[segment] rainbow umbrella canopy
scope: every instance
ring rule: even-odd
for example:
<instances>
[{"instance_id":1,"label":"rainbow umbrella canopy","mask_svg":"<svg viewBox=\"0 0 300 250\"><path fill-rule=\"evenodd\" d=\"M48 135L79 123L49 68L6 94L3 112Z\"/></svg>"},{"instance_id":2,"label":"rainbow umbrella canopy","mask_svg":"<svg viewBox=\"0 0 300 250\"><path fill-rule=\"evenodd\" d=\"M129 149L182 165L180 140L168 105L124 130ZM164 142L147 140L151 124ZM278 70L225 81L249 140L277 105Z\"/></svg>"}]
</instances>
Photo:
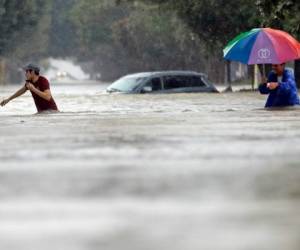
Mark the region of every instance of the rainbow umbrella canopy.
<instances>
[{"instance_id":1,"label":"rainbow umbrella canopy","mask_svg":"<svg viewBox=\"0 0 300 250\"><path fill-rule=\"evenodd\" d=\"M279 64L300 58L300 43L290 35L284 31L268 28L256 28L241 34L236 37L231 41L228 44L223 50L224 58L228 60L237 61L247 64Z\"/></svg>"}]
</instances>

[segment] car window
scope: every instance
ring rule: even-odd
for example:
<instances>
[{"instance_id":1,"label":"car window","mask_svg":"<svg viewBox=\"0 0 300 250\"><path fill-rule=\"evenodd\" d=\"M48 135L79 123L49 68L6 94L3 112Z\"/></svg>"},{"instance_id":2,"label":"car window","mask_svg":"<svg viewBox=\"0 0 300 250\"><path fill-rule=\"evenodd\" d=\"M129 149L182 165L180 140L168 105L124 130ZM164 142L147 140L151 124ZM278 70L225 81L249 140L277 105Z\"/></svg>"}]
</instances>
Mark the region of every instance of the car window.
<instances>
[{"instance_id":1,"label":"car window","mask_svg":"<svg viewBox=\"0 0 300 250\"><path fill-rule=\"evenodd\" d=\"M182 76L165 76L164 78L163 76L164 84L164 88L167 89L181 88L186 87L187 83L188 82L186 78Z\"/></svg>"},{"instance_id":2,"label":"car window","mask_svg":"<svg viewBox=\"0 0 300 250\"><path fill-rule=\"evenodd\" d=\"M189 75L183 76L178 75L176 76L166 76L162 79L164 79L164 88L167 89L183 88L198 87L205 87L206 85L200 76L187 76Z\"/></svg>"},{"instance_id":3,"label":"car window","mask_svg":"<svg viewBox=\"0 0 300 250\"><path fill-rule=\"evenodd\" d=\"M158 91L162 89L162 86L160 78L153 78L152 80L151 78L150 86L152 87L152 91Z\"/></svg>"},{"instance_id":4,"label":"car window","mask_svg":"<svg viewBox=\"0 0 300 250\"><path fill-rule=\"evenodd\" d=\"M141 77L139 77L125 76L114 82L109 88L114 89L120 91L129 92L134 90L139 87L139 85L147 78Z\"/></svg>"},{"instance_id":5,"label":"car window","mask_svg":"<svg viewBox=\"0 0 300 250\"><path fill-rule=\"evenodd\" d=\"M201 77L199 76L192 76L191 79L191 87L205 87L206 85L203 81Z\"/></svg>"},{"instance_id":6,"label":"car window","mask_svg":"<svg viewBox=\"0 0 300 250\"><path fill-rule=\"evenodd\" d=\"M162 86L161 79L158 77L154 78L153 78L148 81L145 86L147 87L151 87L152 91L157 91L162 90Z\"/></svg>"}]
</instances>

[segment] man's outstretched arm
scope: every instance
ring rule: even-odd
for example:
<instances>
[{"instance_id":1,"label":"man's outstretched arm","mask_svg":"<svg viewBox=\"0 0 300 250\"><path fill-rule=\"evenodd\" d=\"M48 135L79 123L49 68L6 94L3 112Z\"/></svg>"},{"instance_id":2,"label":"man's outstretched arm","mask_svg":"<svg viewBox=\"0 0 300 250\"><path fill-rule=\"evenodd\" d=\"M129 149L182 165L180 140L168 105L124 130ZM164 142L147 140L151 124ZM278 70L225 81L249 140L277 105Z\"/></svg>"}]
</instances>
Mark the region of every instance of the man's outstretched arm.
<instances>
[{"instance_id":1,"label":"man's outstretched arm","mask_svg":"<svg viewBox=\"0 0 300 250\"><path fill-rule=\"evenodd\" d=\"M1 101L0 105L3 106L4 106L9 102L14 99L24 94L27 90L28 89L24 86L20 89L14 94L10 97Z\"/></svg>"}]
</instances>

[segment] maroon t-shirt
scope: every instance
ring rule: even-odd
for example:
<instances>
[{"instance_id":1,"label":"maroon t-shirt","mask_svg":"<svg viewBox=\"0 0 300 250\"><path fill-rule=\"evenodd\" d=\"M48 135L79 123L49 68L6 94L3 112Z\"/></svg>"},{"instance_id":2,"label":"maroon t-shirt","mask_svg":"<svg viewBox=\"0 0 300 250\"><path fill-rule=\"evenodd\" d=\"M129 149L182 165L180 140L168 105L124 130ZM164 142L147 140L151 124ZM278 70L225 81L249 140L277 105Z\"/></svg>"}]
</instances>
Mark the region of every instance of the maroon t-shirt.
<instances>
[{"instance_id":1,"label":"maroon t-shirt","mask_svg":"<svg viewBox=\"0 0 300 250\"><path fill-rule=\"evenodd\" d=\"M48 110L58 110L57 106L53 98L50 99L50 101L48 101L42 98L33 92L31 91L32 96L33 98L38 112L40 112ZM39 78L37 82L33 83L32 84L39 90L43 92L44 91L48 89L50 90L49 82L48 81L45 77L41 76L39 76Z\"/></svg>"}]
</instances>

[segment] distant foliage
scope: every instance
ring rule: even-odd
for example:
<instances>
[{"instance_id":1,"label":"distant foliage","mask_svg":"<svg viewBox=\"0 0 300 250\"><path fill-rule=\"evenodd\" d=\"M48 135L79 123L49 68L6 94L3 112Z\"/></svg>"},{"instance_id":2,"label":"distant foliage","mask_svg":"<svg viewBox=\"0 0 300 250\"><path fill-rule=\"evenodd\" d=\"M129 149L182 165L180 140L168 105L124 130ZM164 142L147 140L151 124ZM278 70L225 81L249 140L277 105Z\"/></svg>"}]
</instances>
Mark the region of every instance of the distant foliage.
<instances>
[{"instance_id":1,"label":"distant foliage","mask_svg":"<svg viewBox=\"0 0 300 250\"><path fill-rule=\"evenodd\" d=\"M47 1L35 0L0 0L0 55L4 56L15 50L19 45L24 43L24 42L36 39L34 35L39 24L42 18L45 10L47 12Z\"/></svg>"},{"instance_id":2,"label":"distant foliage","mask_svg":"<svg viewBox=\"0 0 300 250\"><path fill-rule=\"evenodd\" d=\"M114 79L124 74L142 71L148 71L178 69L185 69L203 71L208 72L207 64L216 58L214 57L205 57L205 49L204 42L200 40L188 26L177 17L173 11L162 9L157 5L149 5L142 3L121 3L117 5L112 1L105 1L85 0L79 2L72 12L72 19L77 28L77 35L80 42L80 58L83 60L91 60L95 62L93 70L102 72L102 79L107 80Z\"/></svg>"},{"instance_id":3,"label":"distant foliage","mask_svg":"<svg viewBox=\"0 0 300 250\"><path fill-rule=\"evenodd\" d=\"M247 30L251 28L259 26L258 11L256 6L253 0L140 0L136 1L128 0L121 0L118 2L141 2L157 4L162 8L171 10L177 14L189 27L194 33L208 45L208 47L213 49L222 47L231 39L239 33Z\"/></svg>"},{"instance_id":4,"label":"distant foliage","mask_svg":"<svg viewBox=\"0 0 300 250\"><path fill-rule=\"evenodd\" d=\"M85 63L87 69L90 73L101 72L103 80L111 80L125 74L140 71L164 70L173 69L186 69L206 72L214 81L224 81L224 61L222 57L222 49L235 35L255 27L270 27L284 29L300 39L300 2L295 0L127 0L12 0L0 0L0 58L7 58L11 61L30 61L49 56L62 57L71 57Z\"/></svg>"},{"instance_id":5,"label":"distant foliage","mask_svg":"<svg viewBox=\"0 0 300 250\"><path fill-rule=\"evenodd\" d=\"M260 19L262 26L266 26L274 28L283 29L291 33L299 39L300 39L300 4L299 0L256 0L256 4L259 10L260 15Z\"/></svg>"},{"instance_id":6,"label":"distant foliage","mask_svg":"<svg viewBox=\"0 0 300 250\"><path fill-rule=\"evenodd\" d=\"M77 39L78 41L77 36L75 30L75 26L71 19L71 10L78 0L51 0L51 9L49 13L50 20L48 36L49 43L48 44L48 53L53 57L62 57L69 56L75 52L75 55L78 47Z\"/></svg>"}]
</instances>

